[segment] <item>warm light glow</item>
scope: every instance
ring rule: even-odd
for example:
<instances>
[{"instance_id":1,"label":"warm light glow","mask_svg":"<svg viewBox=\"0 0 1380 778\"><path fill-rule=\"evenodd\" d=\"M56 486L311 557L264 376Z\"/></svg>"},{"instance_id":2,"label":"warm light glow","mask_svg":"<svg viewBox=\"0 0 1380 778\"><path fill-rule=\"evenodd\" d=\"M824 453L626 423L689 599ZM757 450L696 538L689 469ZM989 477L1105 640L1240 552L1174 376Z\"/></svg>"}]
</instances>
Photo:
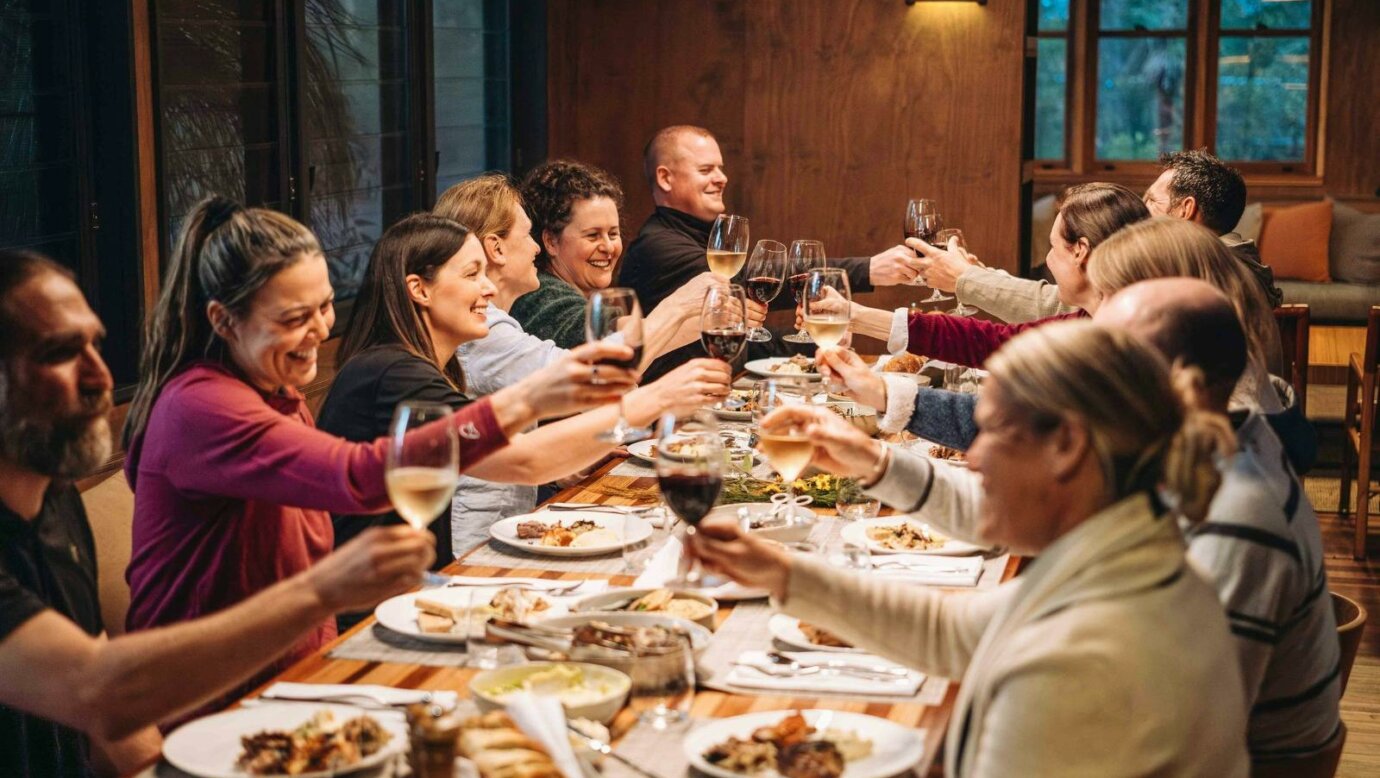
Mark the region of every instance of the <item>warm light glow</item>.
<instances>
[{"instance_id":1,"label":"warm light glow","mask_svg":"<svg viewBox=\"0 0 1380 778\"><path fill-rule=\"evenodd\" d=\"M986 5L987 0L905 0L906 6L912 6L919 2L963 2L974 3L980 5Z\"/></svg>"}]
</instances>

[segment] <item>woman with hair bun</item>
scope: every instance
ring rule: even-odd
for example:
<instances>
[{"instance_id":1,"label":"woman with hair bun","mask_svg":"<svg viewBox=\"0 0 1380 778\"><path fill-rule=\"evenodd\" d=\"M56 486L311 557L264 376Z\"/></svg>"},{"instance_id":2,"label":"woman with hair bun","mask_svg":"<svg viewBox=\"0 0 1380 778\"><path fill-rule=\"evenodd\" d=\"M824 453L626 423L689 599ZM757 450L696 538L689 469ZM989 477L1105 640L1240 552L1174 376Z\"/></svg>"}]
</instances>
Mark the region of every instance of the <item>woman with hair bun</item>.
<instances>
[{"instance_id":1,"label":"woman with hair bun","mask_svg":"<svg viewBox=\"0 0 1380 778\"><path fill-rule=\"evenodd\" d=\"M1082 321L1033 329L1011 340L987 362L990 374L976 414L981 430L967 456L981 479L976 532L984 541L1036 558L1020 577L990 591L947 593L841 571L739 531L735 522L708 520L691 544L708 569L771 592L778 607L861 647L939 676L962 678L945 749L945 773L952 776L1156 774L1229 778L1248 775L1246 700L1234 645L1217 593L1188 566L1179 527L1160 495L1167 495L1182 514L1201 520L1219 481L1213 459L1232 451L1232 434L1223 417L1185 407L1163 359L1131 336ZM922 499L926 484L907 478L891 458L913 456L877 444L828 411L793 405L764 418L763 429L800 423L816 445L813 463L830 472L859 478L901 510Z\"/></svg>"}]
</instances>

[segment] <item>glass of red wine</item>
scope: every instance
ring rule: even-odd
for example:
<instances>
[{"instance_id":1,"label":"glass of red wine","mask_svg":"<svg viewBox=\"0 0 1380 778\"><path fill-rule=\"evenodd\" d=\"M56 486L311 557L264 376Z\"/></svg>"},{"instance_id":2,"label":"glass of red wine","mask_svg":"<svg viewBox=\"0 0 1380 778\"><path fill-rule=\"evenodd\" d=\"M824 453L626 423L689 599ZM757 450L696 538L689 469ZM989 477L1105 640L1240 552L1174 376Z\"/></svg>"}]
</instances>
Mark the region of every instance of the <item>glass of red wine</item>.
<instances>
[{"instance_id":1,"label":"glass of red wine","mask_svg":"<svg viewBox=\"0 0 1380 778\"><path fill-rule=\"evenodd\" d=\"M805 285L811 271L823 269L827 266L827 261L822 243L816 240L794 240L790 247L788 255L788 281L796 305L801 306ZM814 342L803 327L795 333L783 336L782 340L794 343L807 344Z\"/></svg>"},{"instance_id":2,"label":"glass of red wine","mask_svg":"<svg viewBox=\"0 0 1380 778\"><path fill-rule=\"evenodd\" d=\"M663 500L673 513L687 525L687 535L693 535L696 527L713 508L722 489L725 452L717 421L712 412L701 408L686 414L666 414L659 420L655 456L658 484ZM701 573L699 562L688 554L683 554L678 580L666 583L670 588L694 588L699 584Z\"/></svg>"},{"instance_id":3,"label":"glass of red wine","mask_svg":"<svg viewBox=\"0 0 1380 778\"><path fill-rule=\"evenodd\" d=\"M906 238L912 238L924 241L933 245L939 245L938 234L943 227L942 220L935 201L928 199L910 199L907 204L904 229ZM955 298L945 295L939 289L932 289L932 294L920 302L926 303L947 301ZM923 280L918 275L914 283L919 283Z\"/></svg>"},{"instance_id":4,"label":"glass of red wine","mask_svg":"<svg viewBox=\"0 0 1380 778\"><path fill-rule=\"evenodd\" d=\"M735 283L724 287L711 287L706 290L702 306L700 339L709 357L731 363L738 358L746 344L748 332L747 327L745 294L743 288Z\"/></svg>"},{"instance_id":5,"label":"glass of red wine","mask_svg":"<svg viewBox=\"0 0 1380 778\"><path fill-rule=\"evenodd\" d=\"M594 291L588 299L586 309L586 336L588 342L603 341L615 342L632 347L633 355L627 360L608 359L600 362L635 371L641 366L643 350L643 318L636 294L632 289L614 287ZM620 397L620 414L614 428L598 435L597 440L623 445L645 439L651 434L651 430L631 426L626 417Z\"/></svg>"},{"instance_id":6,"label":"glass of red wine","mask_svg":"<svg viewBox=\"0 0 1380 778\"><path fill-rule=\"evenodd\" d=\"M747 299L768 307L781 291L786 273L786 247L777 241L764 239L757 242L747 261L744 286ZM758 326L749 331L747 340L751 342L767 342L772 340L772 334L767 328Z\"/></svg>"}]
</instances>

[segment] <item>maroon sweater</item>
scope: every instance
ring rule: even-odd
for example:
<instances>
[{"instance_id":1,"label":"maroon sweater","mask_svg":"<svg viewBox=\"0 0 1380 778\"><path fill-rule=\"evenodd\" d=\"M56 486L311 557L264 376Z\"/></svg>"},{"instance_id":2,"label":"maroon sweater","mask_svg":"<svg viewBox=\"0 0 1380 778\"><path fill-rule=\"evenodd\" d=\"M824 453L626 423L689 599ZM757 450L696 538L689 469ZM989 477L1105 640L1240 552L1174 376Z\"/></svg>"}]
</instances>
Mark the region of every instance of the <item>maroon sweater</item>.
<instances>
[{"instance_id":1,"label":"maroon sweater","mask_svg":"<svg viewBox=\"0 0 1380 778\"><path fill-rule=\"evenodd\" d=\"M987 358L1006 342L1027 329L1058 321L1087 318L1087 313L1079 311L1016 324L1001 323L954 315L930 313L911 313L908 323L909 337L906 350L915 354L970 367L981 367Z\"/></svg>"},{"instance_id":2,"label":"maroon sweater","mask_svg":"<svg viewBox=\"0 0 1380 778\"><path fill-rule=\"evenodd\" d=\"M305 569L331 552L334 543L330 512L361 514L390 510L385 481L386 438L355 444L318 430L300 392L267 395L219 364L204 362L191 365L168 382L156 400L144 433L133 441L126 462L126 475L135 495L132 556L127 573L132 595L126 623L130 631L175 623L217 612ZM508 442L486 398L456 412L463 467L471 466ZM337 636L334 619L324 622L238 691L249 690ZM417 441L445 431L437 424L414 432Z\"/></svg>"}]
</instances>

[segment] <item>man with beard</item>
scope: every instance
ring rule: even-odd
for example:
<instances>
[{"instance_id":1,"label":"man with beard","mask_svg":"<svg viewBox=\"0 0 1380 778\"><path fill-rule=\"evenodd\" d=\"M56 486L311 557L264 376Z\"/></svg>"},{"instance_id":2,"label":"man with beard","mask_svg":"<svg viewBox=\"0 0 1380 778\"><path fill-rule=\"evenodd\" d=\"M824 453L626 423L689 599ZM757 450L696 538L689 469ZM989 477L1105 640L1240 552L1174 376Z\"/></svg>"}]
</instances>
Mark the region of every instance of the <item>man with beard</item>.
<instances>
[{"instance_id":1,"label":"man with beard","mask_svg":"<svg viewBox=\"0 0 1380 778\"><path fill-rule=\"evenodd\" d=\"M152 725L228 689L268 663L315 625L338 611L361 609L415 585L432 558L433 538L404 526L372 529L310 569L220 613L188 623L107 639L100 618L94 540L73 480L90 473L109 457L112 378L98 351L105 332L67 270L33 252L0 250L0 775L60 777L129 772L158 755L159 739Z\"/></svg>"}]
</instances>

